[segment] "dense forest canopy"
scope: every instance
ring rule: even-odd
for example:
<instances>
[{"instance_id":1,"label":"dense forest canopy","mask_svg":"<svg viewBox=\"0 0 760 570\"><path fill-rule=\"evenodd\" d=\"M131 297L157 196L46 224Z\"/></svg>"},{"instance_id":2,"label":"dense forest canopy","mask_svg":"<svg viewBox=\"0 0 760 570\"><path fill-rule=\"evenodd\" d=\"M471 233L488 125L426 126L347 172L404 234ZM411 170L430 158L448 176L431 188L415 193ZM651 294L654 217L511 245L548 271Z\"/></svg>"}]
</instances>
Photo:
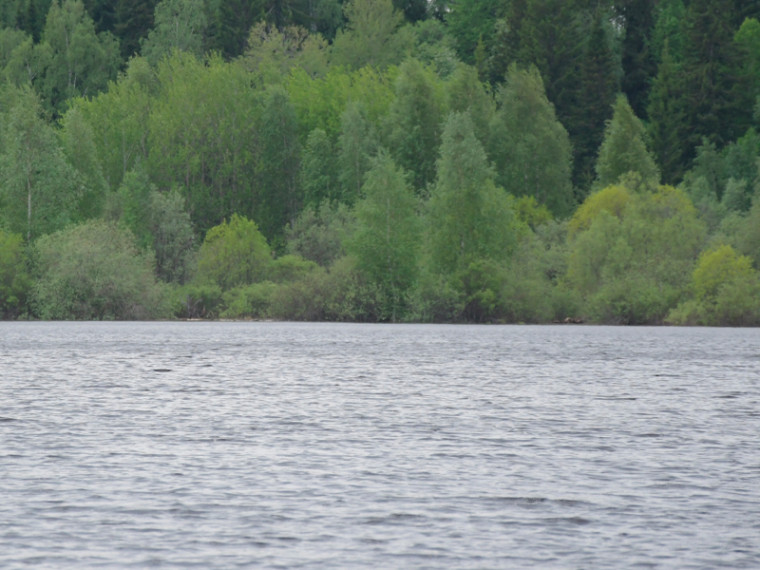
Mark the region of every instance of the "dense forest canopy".
<instances>
[{"instance_id":1,"label":"dense forest canopy","mask_svg":"<svg viewBox=\"0 0 760 570\"><path fill-rule=\"evenodd\" d=\"M450 322L521 322L582 321L629 324L759 325L760 311L760 2L730 0L6 0L0 7L0 317L96 319L198 317Z\"/></svg>"}]
</instances>

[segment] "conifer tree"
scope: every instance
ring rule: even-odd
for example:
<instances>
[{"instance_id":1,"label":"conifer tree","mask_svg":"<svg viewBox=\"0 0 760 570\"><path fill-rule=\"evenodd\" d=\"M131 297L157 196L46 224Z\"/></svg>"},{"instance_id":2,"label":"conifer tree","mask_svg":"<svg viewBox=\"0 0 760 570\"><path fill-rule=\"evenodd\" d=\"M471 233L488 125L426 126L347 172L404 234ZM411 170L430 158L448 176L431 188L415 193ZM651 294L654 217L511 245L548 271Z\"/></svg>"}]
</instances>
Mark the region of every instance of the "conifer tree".
<instances>
[{"instance_id":1,"label":"conifer tree","mask_svg":"<svg viewBox=\"0 0 760 570\"><path fill-rule=\"evenodd\" d=\"M574 202L571 178L572 168L571 146L567 132L556 117L553 106L546 97L541 78L535 66L523 71L513 65L508 72L505 84L499 96L500 107L492 122L488 146L489 156L496 166L496 182L514 196L532 195L538 203L546 205L556 217L568 215Z\"/></svg>"},{"instance_id":2,"label":"conifer tree","mask_svg":"<svg viewBox=\"0 0 760 570\"><path fill-rule=\"evenodd\" d=\"M602 188L619 182L621 177L630 172L638 173L645 183L653 188L659 183L659 173L656 165L645 144L645 130L643 125L633 112L624 95L619 95L614 106L613 116L607 125L602 143L596 163L596 184Z\"/></svg>"},{"instance_id":3,"label":"conifer tree","mask_svg":"<svg viewBox=\"0 0 760 570\"><path fill-rule=\"evenodd\" d=\"M488 163L485 151L475 136L471 119L467 113L451 113L444 128L439 158L437 162L437 179L429 204L429 228L430 252L434 268L440 273L452 275L466 271L470 265L480 259L503 262L509 257L516 243L513 213L506 193L493 183L494 173Z\"/></svg>"}]
</instances>

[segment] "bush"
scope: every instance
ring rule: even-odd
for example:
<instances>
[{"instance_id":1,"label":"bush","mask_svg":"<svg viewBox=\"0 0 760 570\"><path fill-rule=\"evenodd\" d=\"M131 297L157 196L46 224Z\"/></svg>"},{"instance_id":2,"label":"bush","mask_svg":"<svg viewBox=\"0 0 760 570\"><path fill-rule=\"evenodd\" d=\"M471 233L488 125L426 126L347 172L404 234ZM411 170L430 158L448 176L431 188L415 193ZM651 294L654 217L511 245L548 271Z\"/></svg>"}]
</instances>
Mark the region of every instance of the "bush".
<instances>
[{"instance_id":1,"label":"bush","mask_svg":"<svg viewBox=\"0 0 760 570\"><path fill-rule=\"evenodd\" d=\"M37 282L34 288L34 307L38 316L44 319L102 320L109 319L128 320L166 318L170 313L165 287L156 281L153 273L154 261L151 255L140 253L132 233L114 224L98 220L93 220L40 238L35 245L37 257Z\"/></svg>"}]
</instances>

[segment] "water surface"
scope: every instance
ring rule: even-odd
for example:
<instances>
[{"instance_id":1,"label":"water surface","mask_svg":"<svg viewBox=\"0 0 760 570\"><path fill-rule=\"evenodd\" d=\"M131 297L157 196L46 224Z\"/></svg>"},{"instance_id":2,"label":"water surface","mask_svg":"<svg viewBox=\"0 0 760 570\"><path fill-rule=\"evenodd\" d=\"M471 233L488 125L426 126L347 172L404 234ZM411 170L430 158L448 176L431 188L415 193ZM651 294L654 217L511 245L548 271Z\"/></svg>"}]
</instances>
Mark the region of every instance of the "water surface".
<instances>
[{"instance_id":1,"label":"water surface","mask_svg":"<svg viewBox=\"0 0 760 570\"><path fill-rule=\"evenodd\" d=\"M760 568L760 330L651 328L231 323L0 323L0 568L198 567L325 568Z\"/></svg>"}]
</instances>

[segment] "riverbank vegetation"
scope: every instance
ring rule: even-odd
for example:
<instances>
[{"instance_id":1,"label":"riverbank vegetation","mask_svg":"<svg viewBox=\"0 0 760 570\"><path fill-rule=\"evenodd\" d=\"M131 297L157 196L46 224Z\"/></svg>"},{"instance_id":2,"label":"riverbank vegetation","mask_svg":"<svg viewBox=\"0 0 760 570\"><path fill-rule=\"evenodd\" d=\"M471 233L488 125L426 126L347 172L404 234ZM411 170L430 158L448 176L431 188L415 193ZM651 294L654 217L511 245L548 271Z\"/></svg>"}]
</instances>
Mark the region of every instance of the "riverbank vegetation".
<instances>
[{"instance_id":1,"label":"riverbank vegetation","mask_svg":"<svg viewBox=\"0 0 760 570\"><path fill-rule=\"evenodd\" d=\"M116 3L99 0L8 0L0 10L0 311L2 318L88 319L229 318L403 322L591 322L621 324L760 325L760 8L753 3L710 0L392 0L146 0Z\"/></svg>"}]
</instances>

